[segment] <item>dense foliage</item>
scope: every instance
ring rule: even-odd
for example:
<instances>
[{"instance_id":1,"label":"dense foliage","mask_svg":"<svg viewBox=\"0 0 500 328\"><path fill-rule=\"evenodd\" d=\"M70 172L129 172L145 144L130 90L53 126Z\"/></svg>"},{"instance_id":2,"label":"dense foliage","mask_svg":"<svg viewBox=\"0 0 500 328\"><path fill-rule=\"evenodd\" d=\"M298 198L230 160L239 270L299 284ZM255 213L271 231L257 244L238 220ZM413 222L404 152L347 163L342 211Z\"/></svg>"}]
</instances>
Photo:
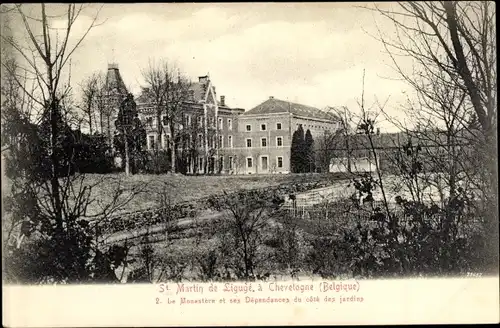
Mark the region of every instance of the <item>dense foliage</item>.
<instances>
[{"instance_id":1,"label":"dense foliage","mask_svg":"<svg viewBox=\"0 0 500 328\"><path fill-rule=\"evenodd\" d=\"M6 175L10 183L11 193L3 195L4 210L3 225L4 274L6 281L20 283L59 283L101 281L113 281L110 274L114 265L119 265L120 259L109 260L111 253L99 250L95 241L95 233L82 218L91 199L90 187L83 187L81 172L110 170L106 146L102 137L84 135L79 131L70 130L61 117L58 121L60 136L57 143L52 145L47 140L52 127L47 123L49 115L44 115L40 124L35 124L23 117L17 108L11 107L3 122L4 134L2 140L8 148L5 153ZM62 182L57 188L57 195L50 182L54 175ZM53 171L52 160L55 151L59 170ZM57 215L55 199L59 199L61 211Z\"/></svg>"},{"instance_id":2,"label":"dense foliage","mask_svg":"<svg viewBox=\"0 0 500 328\"><path fill-rule=\"evenodd\" d=\"M315 172L315 167L314 142L312 135L309 128L304 135L304 130L301 123L293 134L292 139L290 160L291 164L291 171L294 173L302 173Z\"/></svg>"},{"instance_id":3,"label":"dense foliage","mask_svg":"<svg viewBox=\"0 0 500 328\"><path fill-rule=\"evenodd\" d=\"M131 167L131 171L135 173L142 169L143 170L147 168L148 158L146 147L146 131L138 116L137 106L131 94L130 94L121 102L117 119L115 123L116 131L113 141L115 149L120 156L124 164L126 158L125 145L125 137L127 141L128 155Z\"/></svg>"}]
</instances>

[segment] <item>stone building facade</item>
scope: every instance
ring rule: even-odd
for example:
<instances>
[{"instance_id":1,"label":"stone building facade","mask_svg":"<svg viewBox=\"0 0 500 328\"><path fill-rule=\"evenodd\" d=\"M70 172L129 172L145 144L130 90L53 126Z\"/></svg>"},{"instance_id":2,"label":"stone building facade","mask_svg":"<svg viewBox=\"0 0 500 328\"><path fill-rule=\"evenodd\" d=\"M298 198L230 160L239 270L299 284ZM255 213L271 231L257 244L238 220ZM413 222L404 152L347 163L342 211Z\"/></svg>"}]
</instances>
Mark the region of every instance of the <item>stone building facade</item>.
<instances>
[{"instance_id":1,"label":"stone building facade","mask_svg":"<svg viewBox=\"0 0 500 328\"><path fill-rule=\"evenodd\" d=\"M301 124L305 131L310 130L314 139L322 135L327 131L334 131L340 128L341 124L337 116L313 107L277 99L271 97L252 109L238 116L238 124L237 147L233 150L234 158L237 158L238 173L254 174L287 173L291 171L290 164L292 135Z\"/></svg>"},{"instance_id":2,"label":"stone building facade","mask_svg":"<svg viewBox=\"0 0 500 328\"><path fill-rule=\"evenodd\" d=\"M188 160L186 173L193 174L219 173L224 174L259 174L290 173L290 155L292 134L301 124L305 131L309 129L314 139L327 131L333 131L340 128L340 121L336 116L312 107L271 98L245 113L243 109L227 107L223 95L218 100L215 90L208 77L204 76L191 86L193 97L185 105L182 115L182 123L178 124L176 130L180 131L183 139L178 146L178 156L187 155ZM147 102L146 98L138 97L137 102L141 119L146 124L148 149L153 151L159 142L160 149L168 149L170 135L168 126L164 125L163 136L158 137L154 108Z\"/></svg>"},{"instance_id":3,"label":"stone building facade","mask_svg":"<svg viewBox=\"0 0 500 328\"><path fill-rule=\"evenodd\" d=\"M176 145L176 156L181 162L176 161L176 167L183 167L180 172L188 174L259 174L290 173L290 155L292 136L300 124L306 132L309 129L315 139L327 131L334 131L340 128L340 120L337 116L313 107L277 99L272 97L248 111L228 106L225 101L225 96L217 96L216 89L208 76L200 76L197 81L191 83L175 125ZM162 134L158 135L157 116L147 88L143 88L141 94L135 98L140 118L146 128L147 140L147 148L153 153L156 147L168 154L170 150L170 129L164 117L162 117ZM106 91L107 107L110 113L105 122L105 134L112 143L114 125L120 102L128 92L119 71L117 64L109 64L106 82Z\"/></svg>"},{"instance_id":4,"label":"stone building facade","mask_svg":"<svg viewBox=\"0 0 500 328\"><path fill-rule=\"evenodd\" d=\"M182 162L175 162L185 168L183 173L192 174L225 173L230 173L230 159L227 155L227 148L234 144L233 138L237 132L237 119L244 109L227 107L224 96L217 97L216 89L208 76L200 76L197 81L190 84L188 92L182 105L182 109L178 115L175 125L176 146L177 150L176 155ZM169 152L172 134L166 120L162 116L162 135L158 134L157 118L154 106L147 94L149 90L143 89L142 93L136 100L141 121L145 124L147 136L147 147L151 152L157 148Z\"/></svg>"}]
</instances>

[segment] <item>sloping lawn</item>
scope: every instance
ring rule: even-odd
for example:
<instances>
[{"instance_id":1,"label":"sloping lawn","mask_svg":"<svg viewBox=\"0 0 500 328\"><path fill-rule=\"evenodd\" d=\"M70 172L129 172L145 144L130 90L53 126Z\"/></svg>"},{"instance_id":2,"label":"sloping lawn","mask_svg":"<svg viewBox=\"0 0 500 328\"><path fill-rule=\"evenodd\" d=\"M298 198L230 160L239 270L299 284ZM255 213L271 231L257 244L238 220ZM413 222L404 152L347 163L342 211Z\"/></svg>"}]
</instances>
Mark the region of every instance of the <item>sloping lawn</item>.
<instances>
[{"instance_id":1,"label":"sloping lawn","mask_svg":"<svg viewBox=\"0 0 500 328\"><path fill-rule=\"evenodd\" d=\"M187 201L191 201L226 192L232 192L243 189L265 188L278 185L308 183L332 179L332 175L310 174L259 175L217 176L194 176L172 175L136 175L126 176L122 174L110 174L106 175L88 174L85 178L85 184L91 185L97 184L92 190L92 198L97 199L90 207L89 212L98 213L100 208L111 202L118 188L123 191L118 201L123 201L129 197L132 190L138 190L138 192L132 199L122 206L118 212L128 212L148 209L165 204L174 204Z\"/></svg>"}]
</instances>

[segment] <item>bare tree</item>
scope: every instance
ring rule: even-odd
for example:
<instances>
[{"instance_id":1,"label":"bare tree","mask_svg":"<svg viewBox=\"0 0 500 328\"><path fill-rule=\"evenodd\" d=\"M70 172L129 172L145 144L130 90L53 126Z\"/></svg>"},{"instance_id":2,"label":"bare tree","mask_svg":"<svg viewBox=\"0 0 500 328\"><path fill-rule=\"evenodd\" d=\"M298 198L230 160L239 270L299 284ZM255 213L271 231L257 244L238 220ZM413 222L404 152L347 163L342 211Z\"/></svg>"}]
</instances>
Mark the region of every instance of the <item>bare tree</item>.
<instances>
[{"instance_id":1,"label":"bare tree","mask_svg":"<svg viewBox=\"0 0 500 328\"><path fill-rule=\"evenodd\" d=\"M150 61L147 68L141 71L147 87L147 96L155 109L157 125L157 134L159 139L163 134L163 125L169 126L170 136L170 143L172 167L172 172L176 173L176 148L177 128L184 124L182 117L182 112L186 102L189 98L189 91L191 84L187 78L181 75L178 69L167 61L163 59L158 62ZM156 152L158 156L160 146L157 142Z\"/></svg>"},{"instance_id":2,"label":"bare tree","mask_svg":"<svg viewBox=\"0 0 500 328\"><path fill-rule=\"evenodd\" d=\"M356 120L356 117L347 107L343 106L341 107L330 107L326 108L327 112L335 116L339 125L338 128L333 131L326 131L323 135L318 138L318 142L316 144L316 157L322 169L328 172L331 161L335 158L345 160L345 165L347 172L352 172L352 158L354 152L351 137L353 130L354 121Z\"/></svg>"},{"instance_id":3,"label":"bare tree","mask_svg":"<svg viewBox=\"0 0 500 328\"><path fill-rule=\"evenodd\" d=\"M335 156L334 152L339 152L343 147L339 144L341 141L339 137L342 133L341 134L341 129L334 132L329 131L325 131L322 135L317 138L315 155L316 157L316 162L318 163L319 167L322 172L329 172L330 166L332 160Z\"/></svg>"},{"instance_id":4,"label":"bare tree","mask_svg":"<svg viewBox=\"0 0 500 328\"><path fill-rule=\"evenodd\" d=\"M187 166L191 167L192 171L191 173L197 172L199 170L197 161L202 153L204 137L203 139L204 132L204 128L199 124L199 117L202 116L193 115L190 123L187 119L184 119L185 123L185 127L183 129L179 134L182 144L181 157L181 161L186 168L183 168L183 171L187 171Z\"/></svg>"},{"instance_id":5,"label":"bare tree","mask_svg":"<svg viewBox=\"0 0 500 328\"><path fill-rule=\"evenodd\" d=\"M41 18L34 20L39 23L36 27L31 25L32 17L25 13L22 5L15 5L29 40L29 45L26 47L12 38L3 38L4 41L17 51L27 65L25 70L36 78L39 89L42 95L41 99L34 96L30 93L26 93L50 115L51 143L51 167L52 171L51 182L51 192L54 202L54 212L58 230L63 230L63 206L60 192L59 171L59 150L57 146L60 133L59 121L61 116L60 109L60 102L68 93L70 89L69 83L64 86L62 80L64 76L63 70L67 65L72 55L93 27L98 26L96 15L87 28L84 34L73 46L69 46L70 36L74 25L85 7L81 5L69 4L65 13L67 22L62 39L58 38L58 33L54 41L54 27L50 24L54 16L47 13L46 4L41 4ZM22 87L21 82L17 83ZM41 30L41 35L37 34ZM65 16L56 16L60 18Z\"/></svg>"},{"instance_id":6,"label":"bare tree","mask_svg":"<svg viewBox=\"0 0 500 328\"><path fill-rule=\"evenodd\" d=\"M82 100L80 106L80 108L84 114L88 125L89 130L89 134L91 134L95 131L102 131L103 111L102 101L103 83L103 78L101 74L95 72L90 76L80 85L82 96ZM99 127L97 122L101 125Z\"/></svg>"},{"instance_id":7,"label":"bare tree","mask_svg":"<svg viewBox=\"0 0 500 328\"><path fill-rule=\"evenodd\" d=\"M440 130L443 137L427 140L441 150L441 164L445 158L448 187L455 193L460 175L466 175L468 183L481 189L482 201L489 221L487 231L494 234L488 239L494 244L489 248L495 252L491 257L495 262L498 258L498 183L496 135L497 119L496 20L496 10L494 2L484 1L446 1L442 2L399 2L396 7L375 6L375 11L394 24L395 37L388 37L379 30L379 38L390 57L397 72L415 91L417 98L409 108L420 127L425 127L425 131ZM414 64L413 72L405 69L401 60L404 57L411 58ZM420 131L420 138L429 138L430 134ZM430 154L431 158L438 159L437 153ZM460 144L467 143L467 148Z\"/></svg>"},{"instance_id":8,"label":"bare tree","mask_svg":"<svg viewBox=\"0 0 500 328\"><path fill-rule=\"evenodd\" d=\"M41 123L14 115L5 123L12 127L10 135L22 141L8 156L7 166L11 168L7 173L12 185L9 202L9 214L17 224L17 235L16 242L6 255L6 269L11 279L16 280L20 273L23 281L36 282L52 281L56 282L81 281L100 278L95 275L109 274L110 265L102 272L102 264L111 264L109 260L101 261L108 256L92 244L92 233L88 223L85 219L96 200L94 193L97 185L85 179L85 175L74 173L75 144L78 134L70 129L74 107L71 95L70 76L70 59L92 28L96 27L99 9L79 39L73 37L74 26L88 6L69 4L61 14L57 8L42 4L36 12L34 5L16 5L6 14L19 21L27 39L15 39L10 35L2 33L2 48L5 43L18 55L16 65L11 65L2 60L2 66L19 88L22 95L30 99L42 109ZM124 190L119 187L111 197L110 208L116 209L122 201ZM62 29L53 25L54 20L64 20L65 25ZM36 90L31 91L25 81L35 81ZM134 196L133 190L127 195ZM2 92L6 91L2 83Z\"/></svg>"},{"instance_id":9,"label":"bare tree","mask_svg":"<svg viewBox=\"0 0 500 328\"><path fill-rule=\"evenodd\" d=\"M496 11L493 3L485 1L471 2L451 2L415 3L400 2L397 9L384 9L377 7L376 11L394 24L397 33L395 38L389 38L381 34L380 39L391 58L398 74L413 87L417 94L416 105L411 105L414 119L419 115L421 121L423 117L429 122L438 119L440 130L447 131L448 135L460 133L463 139L469 138L473 148L477 149L475 156L481 158L480 162L488 174L475 175L490 184L488 194L498 195L497 173L496 157L491 155L496 153L496 124L497 118L496 101L497 97L496 84L497 77L496 68L496 30L495 19ZM415 61L414 72L405 71L398 59L401 55L408 56Z\"/></svg>"},{"instance_id":10,"label":"bare tree","mask_svg":"<svg viewBox=\"0 0 500 328\"><path fill-rule=\"evenodd\" d=\"M413 126L409 126L393 118L387 113L383 112L387 119L403 132L404 139L403 143L413 142L421 148L420 155L418 159L430 173L439 173L437 174L426 174L424 182L439 188L444 184L447 188L447 196L443 193L443 197L454 197L459 184L468 184L471 190L485 190L477 184L485 179L476 180L472 177L480 175L477 165L473 164L475 155L467 150L472 148L478 133L470 125L470 115L471 106L467 104L465 92L451 83L445 83L447 78L444 72L436 72L434 76L440 79L430 79L418 88L417 101L408 103L405 111L411 120ZM395 165L400 168L401 162Z\"/></svg>"},{"instance_id":11,"label":"bare tree","mask_svg":"<svg viewBox=\"0 0 500 328\"><path fill-rule=\"evenodd\" d=\"M420 89L422 79L443 79L431 73L444 72L449 78L447 83L452 83L465 92L484 133L488 134L493 132L496 124L496 35L495 17L496 11L493 3L487 1L467 2L448 1L444 2L400 2L397 9L389 10L376 7L377 12L394 23L398 35L394 40L381 35L380 39L391 57L399 74L412 85ZM406 73L397 59L397 55L410 55L418 65L416 73L427 72L427 75Z\"/></svg>"},{"instance_id":12,"label":"bare tree","mask_svg":"<svg viewBox=\"0 0 500 328\"><path fill-rule=\"evenodd\" d=\"M237 263L234 263L235 272L238 278L249 279L256 277L257 262L259 257L259 249L263 242L262 236L264 227L268 224L267 218L275 212L283 202L282 197L274 190L253 190L251 191L244 191L232 194L224 193L224 195L210 197L208 201L210 207L227 215L226 226L223 230L222 234L233 239L233 243L229 244L225 247L227 252L235 252L235 258Z\"/></svg>"}]
</instances>

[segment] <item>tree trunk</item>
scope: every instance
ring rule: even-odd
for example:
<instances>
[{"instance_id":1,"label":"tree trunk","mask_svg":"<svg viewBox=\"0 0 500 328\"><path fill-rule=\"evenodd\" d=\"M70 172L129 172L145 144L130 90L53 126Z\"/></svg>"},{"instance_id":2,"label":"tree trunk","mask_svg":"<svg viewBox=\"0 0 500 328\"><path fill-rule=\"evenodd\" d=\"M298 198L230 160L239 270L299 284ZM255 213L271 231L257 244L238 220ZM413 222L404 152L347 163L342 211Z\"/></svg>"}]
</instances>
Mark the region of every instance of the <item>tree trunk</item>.
<instances>
[{"instance_id":1,"label":"tree trunk","mask_svg":"<svg viewBox=\"0 0 500 328\"><path fill-rule=\"evenodd\" d=\"M160 144L162 140L162 128L161 113L161 109L157 108L157 136L158 138L155 151L156 155L155 166L156 173L160 173L160 168L161 170L160 163Z\"/></svg>"},{"instance_id":2,"label":"tree trunk","mask_svg":"<svg viewBox=\"0 0 500 328\"><path fill-rule=\"evenodd\" d=\"M247 243L246 239L243 239L244 253L245 271L245 278L247 279L249 278L250 270L249 256L248 255Z\"/></svg>"},{"instance_id":3,"label":"tree trunk","mask_svg":"<svg viewBox=\"0 0 500 328\"><path fill-rule=\"evenodd\" d=\"M109 142L112 147L113 145L113 140L111 135L110 120L110 115L107 115L107 128L108 142Z\"/></svg>"},{"instance_id":4,"label":"tree trunk","mask_svg":"<svg viewBox=\"0 0 500 328\"><path fill-rule=\"evenodd\" d=\"M50 102L51 132L51 167L52 171L51 182L52 196L54 203L54 211L56 222L57 229L61 232L63 231L62 212L62 206L59 187L60 187L59 180L59 159L58 148L57 146L59 133L58 122L58 118L59 116L57 100L53 97Z\"/></svg>"},{"instance_id":5,"label":"tree trunk","mask_svg":"<svg viewBox=\"0 0 500 328\"><path fill-rule=\"evenodd\" d=\"M171 150L171 171L172 173L176 173L176 154L175 135L174 125L171 121L170 126L170 130L171 138L170 136Z\"/></svg>"},{"instance_id":6,"label":"tree trunk","mask_svg":"<svg viewBox=\"0 0 500 328\"><path fill-rule=\"evenodd\" d=\"M124 139L125 157L125 174L128 176L130 173L129 161L129 157L128 142L127 134L124 130L123 136L124 134Z\"/></svg>"},{"instance_id":7,"label":"tree trunk","mask_svg":"<svg viewBox=\"0 0 500 328\"><path fill-rule=\"evenodd\" d=\"M89 134L92 135L92 114L90 105L88 105L87 111L88 109L89 127Z\"/></svg>"},{"instance_id":8,"label":"tree trunk","mask_svg":"<svg viewBox=\"0 0 500 328\"><path fill-rule=\"evenodd\" d=\"M104 129L103 122L103 115L102 110L99 111L100 127L100 133L102 134Z\"/></svg>"},{"instance_id":9,"label":"tree trunk","mask_svg":"<svg viewBox=\"0 0 500 328\"><path fill-rule=\"evenodd\" d=\"M488 131L490 127L490 121L481 103L481 96L477 86L473 79L472 74L467 64L463 47L458 34L458 24L455 5L452 1L448 2L443 2L443 6L446 12L446 19L453 47L455 51L456 59L451 58L458 73L463 80L466 88L471 100L472 104L484 131Z\"/></svg>"}]
</instances>

